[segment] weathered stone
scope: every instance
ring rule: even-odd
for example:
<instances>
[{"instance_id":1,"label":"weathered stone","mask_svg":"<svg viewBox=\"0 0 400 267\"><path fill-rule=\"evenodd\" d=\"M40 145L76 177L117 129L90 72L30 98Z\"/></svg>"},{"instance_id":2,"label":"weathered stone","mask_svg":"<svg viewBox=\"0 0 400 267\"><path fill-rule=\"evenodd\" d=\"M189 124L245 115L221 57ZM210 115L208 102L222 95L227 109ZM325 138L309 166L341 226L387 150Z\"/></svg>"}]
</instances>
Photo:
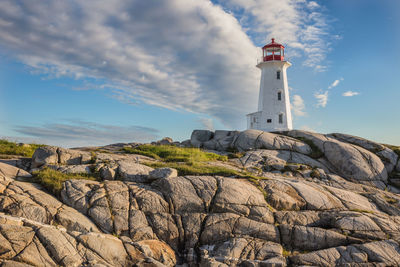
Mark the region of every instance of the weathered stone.
<instances>
[{"instance_id":1,"label":"weathered stone","mask_svg":"<svg viewBox=\"0 0 400 267\"><path fill-rule=\"evenodd\" d=\"M204 142L208 141L212 138L214 133L212 131L206 130L194 130L191 135L190 141L192 146L197 147L201 147Z\"/></svg>"},{"instance_id":2,"label":"weathered stone","mask_svg":"<svg viewBox=\"0 0 400 267\"><path fill-rule=\"evenodd\" d=\"M301 197L299 195L295 189L291 186L286 183L276 180L264 180L260 181L260 184L267 193L267 199L268 203L278 210L299 210L306 206L306 201Z\"/></svg>"},{"instance_id":3,"label":"weathered stone","mask_svg":"<svg viewBox=\"0 0 400 267\"><path fill-rule=\"evenodd\" d=\"M133 262L136 266L140 266L145 265L149 258L156 260L161 266L176 266L176 260L175 253L169 246L162 242L157 240L144 240L137 242L128 242L124 243L124 244L129 255L133 260Z\"/></svg>"},{"instance_id":4,"label":"weathered stone","mask_svg":"<svg viewBox=\"0 0 400 267\"><path fill-rule=\"evenodd\" d=\"M344 235L337 233L338 232L315 227L297 226L282 224L278 226L279 228L282 239L283 244L287 247L304 250L317 250L336 246L345 245L348 243L348 238Z\"/></svg>"},{"instance_id":5,"label":"weathered stone","mask_svg":"<svg viewBox=\"0 0 400 267\"><path fill-rule=\"evenodd\" d=\"M208 254L208 256L216 259L221 262L238 265L243 265L248 266L253 263L255 264L274 258L278 257L282 257L282 247L280 244L262 240L258 239L250 239L244 238L238 237L240 238L233 238L228 240L211 246L207 245L200 247L200 251L204 254Z\"/></svg>"},{"instance_id":6,"label":"weathered stone","mask_svg":"<svg viewBox=\"0 0 400 267\"><path fill-rule=\"evenodd\" d=\"M116 165L106 165L99 168L99 174L101 178L101 179L106 180L115 180L117 172L118 165L114 164Z\"/></svg>"},{"instance_id":7,"label":"weathered stone","mask_svg":"<svg viewBox=\"0 0 400 267\"><path fill-rule=\"evenodd\" d=\"M324 154L329 162L336 167L338 174L346 178L354 180L378 180L383 182L387 182L387 172L383 163L376 155L360 147L358 147L336 141L329 140L324 143Z\"/></svg>"},{"instance_id":8,"label":"weathered stone","mask_svg":"<svg viewBox=\"0 0 400 267\"><path fill-rule=\"evenodd\" d=\"M260 222L254 221L233 213L217 213L213 214L210 214L206 219L203 232L201 233L200 240L202 245L211 245L235 237L248 236L278 243L280 242L279 232L277 228L273 225Z\"/></svg>"},{"instance_id":9,"label":"weathered stone","mask_svg":"<svg viewBox=\"0 0 400 267\"><path fill-rule=\"evenodd\" d=\"M284 181L291 186L297 191L301 198L303 198L306 203L306 208L310 210L327 210L334 209L343 208L343 205L340 200L322 188L319 188L318 186L308 182L302 182L294 180Z\"/></svg>"},{"instance_id":10,"label":"weathered stone","mask_svg":"<svg viewBox=\"0 0 400 267\"><path fill-rule=\"evenodd\" d=\"M302 142L292 138L286 136L278 135L272 133L255 130L247 130L240 133L234 142L233 146L240 151L245 151L257 149L265 149L288 150L293 151L305 154L311 153L311 148L306 144Z\"/></svg>"},{"instance_id":11,"label":"weathered stone","mask_svg":"<svg viewBox=\"0 0 400 267\"><path fill-rule=\"evenodd\" d=\"M400 250L398 244L391 240L374 242L358 245L351 245L346 247L342 246L335 248L326 249L299 255L291 257L290 259L293 264L300 265L334 266L355 264L362 265L360 264L366 265L366 263L375 264L379 264L382 266L398 266L400 263Z\"/></svg>"},{"instance_id":12,"label":"weathered stone","mask_svg":"<svg viewBox=\"0 0 400 267\"><path fill-rule=\"evenodd\" d=\"M243 165L247 168L251 167L268 168L269 165L273 169L282 170L289 164L293 163L308 166L311 168L320 168L326 171L330 171L327 167L318 161L300 153L290 151L280 150L258 150L254 151L250 151L245 154L245 156L240 159Z\"/></svg>"},{"instance_id":13,"label":"weathered stone","mask_svg":"<svg viewBox=\"0 0 400 267\"><path fill-rule=\"evenodd\" d=\"M153 180L170 178L177 177L178 174L176 169L170 168L157 168L150 172L149 173L149 180Z\"/></svg>"},{"instance_id":14,"label":"weathered stone","mask_svg":"<svg viewBox=\"0 0 400 267\"><path fill-rule=\"evenodd\" d=\"M230 149L232 144L239 134L241 132L235 131L230 131L216 130L212 139L203 143L203 147L206 149L222 151L226 151Z\"/></svg>"},{"instance_id":15,"label":"weathered stone","mask_svg":"<svg viewBox=\"0 0 400 267\"><path fill-rule=\"evenodd\" d=\"M32 176L31 174L24 170L11 165L0 162L0 176L13 179L20 178L31 178Z\"/></svg>"},{"instance_id":16,"label":"weathered stone","mask_svg":"<svg viewBox=\"0 0 400 267\"><path fill-rule=\"evenodd\" d=\"M60 164L73 165L78 165L82 163L82 153L88 154L87 152L83 152L70 149L60 148L58 148L57 151L59 158L59 162Z\"/></svg>"},{"instance_id":17,"label":"weathered stone","mask_svg":"<svg viewBox=\"0 0 400 267\"><path fill-rule=\"evenodd\" d=\"M119 176L124 180L128 181L141 182L147 182L149 173L153 170L153 168L140 164L130 161L120 161L119 163L118 172Z\"/></svg>"},{"instance_id":18,"label":"weathered stone","mask_svg":"<svg viewBox=\"0 0 400 267\"><path fill-rule=\"evenodd\" d=\"M52 164L54 165L59 163L59 160L57 151L58 147L48 146L44 146L46 147L41 147L35 150L34 155L33 153L32 159L31 168L37 168L43 166L43 165Z\"/></svg>"},{"instance_id":19,"label":"weathered stone","mask_svg":"<svg viewBox=\"0 0 400 267\"><path fill-rule=\"evenodd\" d=\"M217 178L218 185L218 189L211 204L210 211L215 212L230 212L246 216L250 219L267 223L274 223L273 215L268 206L261 191L259 190L247 180L223 178Z\"/></svg>"},{"instance_id":20,"label":"weathered stone","mask_svg":"<svg viewBox=\"0 0 400 267\"><path fill-rule=\"evenodd\" d=\"M339 199L340 199L341 202L347 209L352 210L361 210L373 212L379 212L378 208L365 197L351 191L336 188L327 186L324 187L329 191L327 192L329 192Z\"/></svg>"},{"instance_id":21,"label":"weathered stone","mask_svg":"<svg viewBox=\"0 0 400 267\"><path fill-rule=\"evenodd\" d=\"M82 173L87 174L92 174L92 165L89 165L86 164L82 165L75 165L61 166L57 168L57 171L59 171L63 173L72 174L78 174Z\"/></svg>"}]
</instances>

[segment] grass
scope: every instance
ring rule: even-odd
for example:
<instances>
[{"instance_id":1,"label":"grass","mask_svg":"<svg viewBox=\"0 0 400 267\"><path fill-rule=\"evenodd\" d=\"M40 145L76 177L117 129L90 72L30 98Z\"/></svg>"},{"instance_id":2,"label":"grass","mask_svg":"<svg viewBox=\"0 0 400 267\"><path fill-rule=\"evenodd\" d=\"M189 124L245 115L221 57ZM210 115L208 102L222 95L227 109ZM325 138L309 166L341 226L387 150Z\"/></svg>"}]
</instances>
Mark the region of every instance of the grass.
<instances>
[{"instance_id":1,"label":"grass","mask_svg":"<svg viewBox=\"0 0 400 267\"><path fill-rule=\"evenodd\" d=\"M179 176L192 175L215 175L231 177L231 176L247 178L254 177L250 173L244 172L246 171L240 172L235 170L220 166L214 166L199 162L193 162L189 163L185 162L142 162L147 166L155 168L168 167L173 168L177 170Z\"/></svg>"},{"instance_id":2,"label":"grass","mask_svg":"<svg viewBox=\"0 0 400 267\"><path fill-rule=\"evenodd\" d=\"M145 144L134 148L128 147L122 148L123 152L131 154L137 154L147 156L159 160L166 162L183 162L190 163L210 161L227 161L229 157L220 155L213 153L203 151L197 148L183 148L174 146L164 145L153 145Z\"/></svg>"},{"instance_id":3,"label":"grass","mask_svg":"<svg viewBox=\"0 0 400 267\"><path fill-rule=\"evenodd\" d=\"M395 204L399 202L397 200L393 198L388 196L384 196L384 199L390 204Z\"/></svg>"},{"instance_id":4,"label":"grass","mask_svg":"<svg viewBox=\"0 0 400 267\"><path fill-rule=\"evenodd\" d=\"M292 253L290 252L292 251L286 250L284 247L282 251L282 255L283 257L287 257L291 256Z\"/></svg>"},{"instance_id":5,"label":"grass","mask_svg":"<svg viewBox=\"0 0 400 267\"><path fill-rule=\"evenodd\" d=\"M18 145L17 143L8 141L4 139L0 139L0 154L11 155L15 155L28 157L32 157L33 154L35 150L39 147L46 146L42 144L32 144Z\"/></svg>"},{"instance_id":6,"label":"grass","mask_svg":"<svg viewBox=\"0 0 400 267\"><path fill-rule=\"evenodd\" d=\"M374 212L369 210L359 209L351 209L348 211L358 212L363 213L367 213L374 214Z\"/></svg>"},{"instance_id":7,"label":"grass","mask_svg":"<svg viewBox=\"0 0 400 267\"><path fill-rule=\"evenodd\" d=\"M43 186L49 191L56 195L56 196L60 196L60 193L62 189L64 182L71 179L99 180L98 178L92 175L84 174L67 174L48 168L43 169L33 173L34 182L40 183Z\"/></svg>"}]
</instances>

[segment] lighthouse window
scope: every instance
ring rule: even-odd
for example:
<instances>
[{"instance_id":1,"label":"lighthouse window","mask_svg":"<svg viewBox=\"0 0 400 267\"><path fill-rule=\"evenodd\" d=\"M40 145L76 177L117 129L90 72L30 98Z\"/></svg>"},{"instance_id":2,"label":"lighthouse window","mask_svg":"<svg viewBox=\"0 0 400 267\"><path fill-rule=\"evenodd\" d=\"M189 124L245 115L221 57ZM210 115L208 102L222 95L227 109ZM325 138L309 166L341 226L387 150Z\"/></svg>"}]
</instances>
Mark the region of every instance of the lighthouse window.
<instances>
[{"instance_id":1,"label":"lighthouse window","mask_svg":"<svg viewBox=\"0 0 400 267\"><path fill-rule=\"evenodd\" d=\"M279 114L279 123L282 124L283 122L283 114Z\"/></svg>"},{"instance_id":2,"label":"lighthouse window","mask_svg":"<svg viewBox=\"0 0 400 267\"><path fill-rule=\"evenodd\" d=\"M281 71L277 71L277 79L281 79Z\"/></svg>"},{"instance_id":3,"label":"lighthouse window","mask_svg":"<svg viewBox=\"0 0 400 267\"><path fill-rule=\"evenodd\" d=\"M281 101L282 100L282 96L281 92L278 92L278 100Z\"/></svg>"},{"instance_id":4,"label":"lighthouse window","mask_svg":"<svg viewBox=\"0 0 400 267\"><path fill-rule=\"evenodd\" d=\"M267 119L267 123L272 123L272 119Z\"/></svg>"}]
</instances>

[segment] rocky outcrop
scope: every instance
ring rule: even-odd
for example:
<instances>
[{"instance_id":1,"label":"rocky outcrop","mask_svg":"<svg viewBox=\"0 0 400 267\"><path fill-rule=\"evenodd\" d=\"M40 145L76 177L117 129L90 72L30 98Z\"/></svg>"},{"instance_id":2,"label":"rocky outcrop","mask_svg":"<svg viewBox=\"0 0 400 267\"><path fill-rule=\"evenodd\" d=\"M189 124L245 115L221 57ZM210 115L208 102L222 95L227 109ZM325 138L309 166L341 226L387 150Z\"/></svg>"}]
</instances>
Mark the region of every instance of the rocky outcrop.
<instances>
[{"instance_id":1,"label":"rocky outcrop","mask_svg":"<svg viewBox=\"0 0 400 267\"><path fill-rule=\"evenodd\" d=\"M340 134L325 135L300 131L273 133L249 130L244 132L230 131L194 131L190 143L195 146L231 156L229 162L208 162L209 166L223 166L238 173L240 178L228 171L230 178L214 175L193 175L179 176L176 169L166 167L154 169L143 164L154 160L138 155L126 155L122 153L123 144L113 144L107 153L48 147L38 149L32 160L32 168L50 167L64 173L91 173L99 177L98 181L79 179L65 180L59 199L37 184L31 174L13 166L0 163L0 266L171 266L184 264L195 266L400 266L400 190L393 174L399 158L390 148L361 138ZM153 145L167 145L160 141ZM168 140L169 145L180 145Z\"/></svg>"},{"instance_id":2,"label":"rocky outcrop","mask_svg":"<svg viewBox=\"0 0 400 267\"><path fill-rule=\"evenodd\" d=\"M173 252L164 242L153 240L149 241L135 242L122 238L120 239L113 236L99 233L89 232L66 231L65 229L28 220L8 216L0 213L0 248L1 254L0 263L4 266L79 266L87 265L92 266L130 266L135 264L140 265L153 263L156 266L175 266L176 260Z\"/></svg>"}]
</instances>

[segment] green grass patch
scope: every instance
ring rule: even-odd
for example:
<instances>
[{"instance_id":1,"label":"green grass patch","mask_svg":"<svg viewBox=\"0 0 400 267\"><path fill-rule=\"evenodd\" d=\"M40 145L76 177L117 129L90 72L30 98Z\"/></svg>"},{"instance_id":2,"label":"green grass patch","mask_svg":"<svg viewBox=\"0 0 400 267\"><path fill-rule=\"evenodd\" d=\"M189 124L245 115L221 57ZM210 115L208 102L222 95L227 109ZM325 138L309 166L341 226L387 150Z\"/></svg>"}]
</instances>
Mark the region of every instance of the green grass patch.
<instances>
[{"instance_id":1,"label":"green grass patch","mask_svg":"<svg viewBox=\"0 0 400 267\"><path fill-rule=\"evenodd\" d=\"M32 157L33 154L35 150L39 147L45 146L46 145L40 144L28 144L20 145L14 142L10 142L10 141L4 139L0 139L0 154L11 155L15 155L28 157Z\"/></svg>"},{"instance_id":2,"label":"green grass patch","mask_svg":"<svg viewBox=\"0 0 400 267\"><path fill-rule=\"evenodd\" d=\"M179 176L192 175L216 175L229 177L233 176L247 178L252 177L252 175L246 172L240 172L235 170L220 166L214 166L199 162L192 163L172 162L143 162L143 164L153 168L169 167L177 170Z\"/></svg>"},{"instance_id":3,"label":"green grass patch","mask_svg":"<svg viewBox=\"0 0 400 267\"><path fill-rule=\"evenodd\" d=\"M174 146L164 145L153 145L145 144L134 148L128 147L122 148L123 152L131 154L137 154L147 156L155 159L160 160L167 162L183 162L190 163L210 161L227 161L229 157L220 155L213 153L203 151L198 148L183 148Z\"/></svg>"},{"instance_id":4,"label":"green grass patch","mask_svg":"<svg viewBox=\"0 0 400 267\"><path fill-rule=\"evenodd\" d=\"M33 173L33 181L38 183L45 187L48 190L57 196L60 196L60 193L63 187L63 183L68 180L73 179L97 180L99 179L93 175L83 174L69 174L63 173L49 168L45 168L41 170Z\"/></svg>"},{"instance_id":5,"label":"green grass patch","mask_svg":"<svg viewBox=\"0 0 400 267\"><path fill-rule=\"evenodd\" d=\"M359 209L352 209L348 210L351 211L363 213L367 213L374 214L374 212L369 210Z\"/></svg>"},{"instance_id":6,"label":"green grass patch","mask_svg":"<svg viewBox=\"0 0 400 267\"><path fill-rule=\"evenodd\" d=\"M283 247L282 254L283 257L288 257L292 255L291 251L287 250L284 248Z\"/></svg>"}]
</instances>

